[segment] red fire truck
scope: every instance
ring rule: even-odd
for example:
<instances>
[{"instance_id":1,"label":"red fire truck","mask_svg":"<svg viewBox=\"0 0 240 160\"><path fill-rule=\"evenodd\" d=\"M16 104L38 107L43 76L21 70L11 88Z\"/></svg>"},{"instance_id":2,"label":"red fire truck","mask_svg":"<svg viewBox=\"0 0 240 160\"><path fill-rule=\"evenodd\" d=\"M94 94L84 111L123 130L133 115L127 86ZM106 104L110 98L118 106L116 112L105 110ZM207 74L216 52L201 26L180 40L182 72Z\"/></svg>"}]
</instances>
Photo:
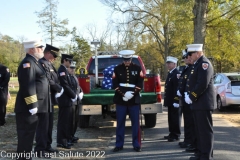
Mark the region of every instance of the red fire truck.
<instances>
[{"instance_id":1,"label":"red fire truck","mask_svg":"<svg viewBox=\"0 0 240 160\"><path fill-rule=\"evenodd\" d=\"M79 123L80 128L85 128L89 126L89 120L91 115L103 115L104 118L107 115L111 115L111 117L115 118L116 107L113 103L113 98L115 91L114 89L107 90L101 88L103 78L103 70L109 66L118 64L122 63L122 57L116 52L99 52L97 58L97 68L95 62L95 56L92 56L89 61L86 69L88 74L80 74L78 78L80 85L83 89L84 95L82 102L83 104L80 110L80 125ZM151 128L155 127L157 119L157 113L162 113L161 93L161 89L160 78L159 74L146 74L146 70L144 64L142 60L137 54L132 57L132 62L140 66L141 66L142 70L144 74L144 88L141 93L141 112L144 116L145 124L146 127ZM98 68L97 72L94 70Z\"/></svg>"}]
</instances>

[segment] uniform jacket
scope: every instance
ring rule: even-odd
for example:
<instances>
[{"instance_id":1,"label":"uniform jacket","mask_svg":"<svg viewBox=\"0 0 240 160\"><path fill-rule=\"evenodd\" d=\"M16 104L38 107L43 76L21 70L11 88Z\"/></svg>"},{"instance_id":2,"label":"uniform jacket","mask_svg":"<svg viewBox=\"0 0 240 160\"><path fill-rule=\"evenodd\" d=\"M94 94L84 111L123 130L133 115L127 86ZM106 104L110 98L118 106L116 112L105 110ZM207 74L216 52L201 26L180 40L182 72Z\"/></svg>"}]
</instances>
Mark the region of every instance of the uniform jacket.
<instances>
[{"instance_id":1,"label":"uniform jacket","mask_svg":"<svg viewBox=\"0 0 240 160\"><path fill-rule=\"evenodd\" d=\"M9 69L5 66L0 64L0 89L7 88L8 88L8 84L10 79L10 74Z\"/></svg>"},{"instance_id":2,"label":"uniform jacket","mask_svg":"<svg viewBox=\"0 0 240 160\"><path fill-rule=\"evenodd\" d=\"M81 87L80 86L77 78L76 75L70 75L70 77L72 81L74 89L75 92L78 97L79 93L83 92L82 91ZM81 103L81 99L80 101L79 97L76 104L80 104Z\"/></svg>"},{"instance_id":3,"label":"uniform jacket","mask_svg":"<svg viewBox=\"0 0 240 160\"><path fill-rule=\"evenodd\" d=\"M114 70L112 82L113 82L113 88L116 90L115 93L113 100L114 103L117 104L121 105L130 106L138 104L140 104L140 93L138 92L135 93L133 98L127 101L123 101L123 95L128 91L136 91L136 88L140 88L140 91L143 87L143 74L141 70L141 67L135 64L131 63L130 66L125 66L124 63L122 63L115 67ZM120 83L128 84L132 84L136 86L137 87L125 87L120 86ZM120 90L118 91L117 92L117 87Z\"/></svg>"},{"instance_id":4,"label":"uniform jacket","mask_svg":"<svg viewBox=\"0 0 240 160\"><path fill-rule=\"evenodd\" d=\"M186 105L185 100L184 101L185 96L184 92L187 92L186 89L187 80L189 77L191 71L192 65L190 64L188 65L186 65L181 74L180 79L179 77L178 89L179 91L182 96L181 98L181 102Z\"/></svg>"},{"instance_id":5,"label":"uniform jacket","mask_svg":"<svg viewBox=\"0 0 240 160\"><path fill-rule=\"evenodd\" d=\"M213 85L213 77L214 73L212 65L210 61L204 56L201 56L196 62L193 66L192 65L191 72L189 78L187 82L187 91L192 102L191 108L194 110L213 110L216 103L215 91Z\"/></svg>"},{"instance_id":6,"label":"uniform jacket","mask_svg":"<svg viewBox=\"0 0 240 160\"><path fill-rule=\"evenodd\" d=\"M58 72L60 84L64 89L64 91L62 95L58 98L58 103L59 107L71 107L72 105L72 100L70 99L74 99L76 96L76 92L75 94L74 87L72 81L70 77L70 75L66 67L62 65L61 65L58 70Z\"/></svg>"},{"instance_id":7,"label":"uniform jacket","mask_svg":"<svg viewBox=\"0 0 240 160\"><path fill-rule=\"evenodd\" d=\"M59 79L58 81L58 76L57 72L55 68L52 64L52 63L48 61L43 57L43 58L38 61L42 64L42 65L46 72L46 74L50 84L51 93L51 97L52 105L56 105L57 103L55 96L56 93L61 91L62 87L60 84Z\"/></svg>"},{"instance_id":8,"label":"uniform jacket","mask_svg":"<svg viewBox=\"0 0 240 160\"><path fill-rule=\"evenodd\" d=\"M179 101L179 97L176 95L178 86L178 75L176 75L181 73L175 68L171 73L169 72L165 83L165 87L164 102L164 106L173 106L173 103L178 103Z\"/></svg>"},{"instance_id":9,"label":"uniform jacket","mask_svg":"<svg viewBox=\"0 0 240 160\"><path fill-rule=\"evenodd\" d=\"M51 108L50 89L49 83L47 78L44 69L40 63L32 56L28 54L26 54L26 56L19 65L17 73L18 77L19 85L19 89L16 100L15 107L15 112L29 112L29 110L38 107L38 113L42 113L51 112Z\"/></svg>"}]
</instances>

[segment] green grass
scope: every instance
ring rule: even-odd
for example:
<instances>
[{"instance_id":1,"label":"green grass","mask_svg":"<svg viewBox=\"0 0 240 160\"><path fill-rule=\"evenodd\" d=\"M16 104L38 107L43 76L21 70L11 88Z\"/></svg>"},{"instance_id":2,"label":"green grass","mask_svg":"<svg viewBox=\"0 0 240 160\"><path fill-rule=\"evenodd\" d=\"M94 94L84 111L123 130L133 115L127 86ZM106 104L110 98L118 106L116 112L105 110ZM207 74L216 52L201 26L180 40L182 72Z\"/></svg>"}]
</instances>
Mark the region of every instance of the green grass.
<instances>
[{"instance_id":1,"label":"green grass","mask_svg":"<svg viewBox=\"0 0 240 160\"><path fill-rule=\"evenodd\" d=\"M7 107L7 113L11 113L14 112L15 103L16 99L16 96L18 92L19 88L18 82L18 78L16 77L11 77L10 79L9 86L9 90L11 97L12 98L8 100Z\"/></svg>"}]
</instances>

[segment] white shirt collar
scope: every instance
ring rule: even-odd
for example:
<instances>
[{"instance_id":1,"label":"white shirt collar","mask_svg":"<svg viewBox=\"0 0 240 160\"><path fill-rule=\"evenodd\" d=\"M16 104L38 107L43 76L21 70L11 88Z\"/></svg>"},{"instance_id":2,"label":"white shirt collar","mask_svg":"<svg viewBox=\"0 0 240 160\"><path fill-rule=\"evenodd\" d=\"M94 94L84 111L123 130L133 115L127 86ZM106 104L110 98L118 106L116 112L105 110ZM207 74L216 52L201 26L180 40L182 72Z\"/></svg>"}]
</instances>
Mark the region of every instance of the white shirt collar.
<instances>
[{"instance_id":1,"label":"white shirt collar","mask_svg":"<svg viewBox=\"0 0 240 160\"><path fill-rule=\"evenodd\" d=\"M173 73L171 72L177 67L173 68L170 72L169 70L169 73Z\"/></svg>"}]
</instances>

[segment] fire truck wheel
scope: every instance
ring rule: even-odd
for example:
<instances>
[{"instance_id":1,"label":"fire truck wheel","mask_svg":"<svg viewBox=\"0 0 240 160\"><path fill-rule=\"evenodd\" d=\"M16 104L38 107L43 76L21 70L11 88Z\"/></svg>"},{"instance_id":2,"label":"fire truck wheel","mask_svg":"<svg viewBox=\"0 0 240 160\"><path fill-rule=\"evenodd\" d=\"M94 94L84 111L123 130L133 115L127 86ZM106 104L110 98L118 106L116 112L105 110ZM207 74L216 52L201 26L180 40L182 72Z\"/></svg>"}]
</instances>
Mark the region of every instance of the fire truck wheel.
<instances>
[{"instance_id":1,"label":"fire truck wheel","mask_svg":"<svg viewBox=\"0 0 240 160\"><path fill-rule=\"evenodd\" d=\"M157 114L144 114L145 123L145 127L150 128L152 128L156 126Z\"/></svg>"},{"instance_id":2,"label":"fire truck wheel","mask_svg":"<svg viewBox=\"0 0 240 160\"><path fill-rule=\"evenodd\" d=\"M79 127L82 128L88 128L89 126L90 115L79 115Z\"/></svg>"}]
</instances>

